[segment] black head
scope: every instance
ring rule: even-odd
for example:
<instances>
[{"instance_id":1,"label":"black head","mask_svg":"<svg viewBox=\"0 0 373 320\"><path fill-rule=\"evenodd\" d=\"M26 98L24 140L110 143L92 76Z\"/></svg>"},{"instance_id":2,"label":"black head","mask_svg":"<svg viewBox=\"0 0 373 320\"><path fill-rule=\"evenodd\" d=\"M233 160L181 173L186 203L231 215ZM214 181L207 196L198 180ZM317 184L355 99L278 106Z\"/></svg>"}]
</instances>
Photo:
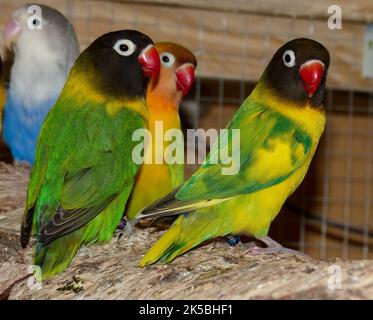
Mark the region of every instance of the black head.
<instances>
[{"instance_id":1,"label":"black head","mask_svg":"<svg viewBox=\"0 0 373 320\"><path fill-rule=\"evenodd\" d=\"M133 98L145 95L145 91L149 76L157 79L160 68L160 59L151 39L140 32L133 30L124 30L105 34L97 39L82 53L76 64L93 69L94 79L92 79L92 85L98 90L112 97L121 98L119 97Z\"/></svg>"},{"instance_id":2,"label":"black head","mask_svg":"<svg viewBox=\"0 0 373 320\"><path fill-rule=\"evenodd\" d=\"M282 46L275 54L266 69L263 75L263 79L277 94L283 98L303 104L308 102L316 107L322 105L325 94L327 71L329 66L330 58L328 50L322 45L314 40L304 38L300 38L291 41Z\"/></svg>"}]
</instances>

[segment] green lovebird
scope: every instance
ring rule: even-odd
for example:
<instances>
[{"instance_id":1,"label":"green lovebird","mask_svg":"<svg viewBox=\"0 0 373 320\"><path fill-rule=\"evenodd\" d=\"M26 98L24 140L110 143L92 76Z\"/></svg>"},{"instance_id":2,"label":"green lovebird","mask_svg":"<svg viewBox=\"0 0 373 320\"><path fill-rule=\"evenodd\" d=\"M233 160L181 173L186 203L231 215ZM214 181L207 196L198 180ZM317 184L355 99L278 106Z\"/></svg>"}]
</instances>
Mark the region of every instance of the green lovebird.
<instances>
[{"instance_id":1,"label":"green lovebird","mask_svg":"<svg viewBox=\"0 0 373 320\"><path fill-rule=\"evenodd\" d=\"M59 99L49 113L42 127L38 141L35 163L33 167L28 187L26 206L21 229L21 243L24 248L27 244L31 233L36 236L33 264L40 267L40 278L45 279L66 269L81 246L85 244L102 243L109 241L120 220L137 172L139 168L132 158L132 151L137 142L132 142L132 134L138 129L146 128L147 114L145 95L148 79L157 77L160 69L160 59L151 39L138 31L126 30L106 34L98 38L80 55L70 73Z\"/></svg>"},{"instance_id":2,"label":"green lovebird","mask_svg":"<svg viewBox=\"0 0 373 320\"><path fill-rule=\"evenodd\" d=\"M327 49L318 42L308 39L296 39L285 44L276 52L250 96L245 100L226 127L228 139L223 139L223 133L212 147L210 153L194 175L177 190L142 211L138 218L161 217L183 213L174 222L170 228L155 244L139 263L141 267L158 261L169 262L181 254L209 239L220 236L243 235L252 236L270 245L275 243L267 235L272 220L276 217L285 201L296 189L302 181L307 171L325 126L326 119L323 104L326 88L326 79L330 58ZM232 153L236 159L236 174L224 174L223 169L227 166L221 161L210 161L217 156ZM239 130L240 148L232 148L237 137L232 129Z\"/></svg>"}]
</instances>

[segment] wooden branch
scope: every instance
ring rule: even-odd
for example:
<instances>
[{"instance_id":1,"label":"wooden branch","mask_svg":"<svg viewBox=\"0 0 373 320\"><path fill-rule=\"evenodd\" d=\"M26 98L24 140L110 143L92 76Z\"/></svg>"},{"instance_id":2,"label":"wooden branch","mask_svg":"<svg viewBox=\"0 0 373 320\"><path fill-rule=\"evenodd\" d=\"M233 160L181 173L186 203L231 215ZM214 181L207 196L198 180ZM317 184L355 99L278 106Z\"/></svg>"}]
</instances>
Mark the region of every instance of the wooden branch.
<instances>
[{"instance_id":1,"label":"wooden branch","mask_svg":"<svg viewBox=\"0 0 373 320\"><path fill-rule=\"evenodd\" d=\"M114 238L108 245L83 248L68 270L43 284L40 289L29 279L32 249L24 250L20 248L18 236L28 173L24 167L12 166L0 163L0 298L7 299L266 299L311 299L373 298L373 261L347 261L337 260L321 261L308 258L286 255L253 256L241 247L230 248L224 241L216 240L202 246L178 258L169 265L158 264L142 269L136 267L139 259L161 235L162 231L155 229L136 229L130 236L123 238L118 244ZM328 286L335 271L332 267L342 270L342 289L332 290Z\"/></svg>"}]
</instances>

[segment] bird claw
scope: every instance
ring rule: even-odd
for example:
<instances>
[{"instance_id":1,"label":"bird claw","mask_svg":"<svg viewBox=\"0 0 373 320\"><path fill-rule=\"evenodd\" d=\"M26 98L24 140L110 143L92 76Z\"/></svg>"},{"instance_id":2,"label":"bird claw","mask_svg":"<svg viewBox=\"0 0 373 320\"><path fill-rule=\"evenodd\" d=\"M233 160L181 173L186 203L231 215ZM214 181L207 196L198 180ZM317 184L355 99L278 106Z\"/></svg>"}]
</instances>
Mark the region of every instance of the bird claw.
<instances>
[{"instance_id":1,"label":"bird claw","mask_svg":"<svg viewBox=\"0 0 373 320\"><path fill-rule=\"evenodd\" d=\"M127 224L127 218L125 217L123 217L120 222L120 223L117 228L118 231L118 229L122 231L125 229L125 228Z\"/></svg>"},{"instance_id":2,"label":"bird claw","mask_svg":"<svg viewBox=\"0 0 373 320\"><path fill-rule=\"evenodd\" d=\"M283 246L274 240L267 236L268 237L259 238L257 239L263 242L267 245L267 247L263 247L255 246L248 249L245 251L253 255L275 254L283 254L294 255L298 256L307 257L305 253L295 250L283 247Z\"/></svg>"},{"instance_id":3,"label":"bird claw","mask_svg":"<svg viewBox=\"0 0 373 320\"><path fill-rule=\"evenodd\" d=\"M228 244L233 247L238 245L240 242L240 236L237 236L229 235L225 237L227 241Z\"/></svg>"},{"instance_id":4,"label":"bird claw","mask_svg":"<svg viewBox=\"0 0 373 320\"><path fill-rule=\"evenodd\" d=\"M123 231L119 231L117 237L117 243L119 243L121 238L123 237L124 233Z\"/></svg>"},{"instance_id":5,"label":"bird claw","mask_svg":"<svg viewBox=\"0 0 373 320\"><path fill-rule=\"evenodd\" d=\"M129 235L132 231L132 226L131 222L128 221L126 217L123 217L120 222L115 232L117 235L117 243L119 243L120 239L125 235Z\"/></svg>"}]
</instances>

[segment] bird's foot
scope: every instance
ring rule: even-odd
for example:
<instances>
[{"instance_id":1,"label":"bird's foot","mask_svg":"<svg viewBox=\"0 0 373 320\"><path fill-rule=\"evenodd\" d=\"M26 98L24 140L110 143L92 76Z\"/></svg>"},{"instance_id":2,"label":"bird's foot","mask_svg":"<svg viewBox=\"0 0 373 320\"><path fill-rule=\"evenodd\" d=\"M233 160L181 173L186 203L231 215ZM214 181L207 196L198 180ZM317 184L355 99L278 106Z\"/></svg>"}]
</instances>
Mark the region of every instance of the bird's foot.
<instances>
[{"instance_id":1,"label":"bird's foot","mask_svg":"<svg viewBox=\"0 0 373 320\"><path fill-rule=\"evenodd\" d=\"M133 226L131 222L125 217L123 217L118 225L115 233L117 234L117 241L118 243L123 236L127 236L131 234L133 230Z\"/></svg>"},{"instance_id":2,"label":"bird's foot","mask_svg":"<svg viewBox=\"0 0 373 320\"><path fill-rule=\"evenodd\" d=\"M238 245L240 242L240 236L237 236L229 235L224 237L226 238L228 244L233 247Z\"/></svg>"},{"instance_id":3,"label":"bird's foot","mask_svg":"<svg viewBox=\"0 0 373 320\"><path fill-rule=\"evenodd\" d=\"M300 256L307 257L305 253L295 250L283 247L283 246L274 240L267 236L265 237L258 238L256 239L264 243L267 247L262 248L264 247L255 246L248 249L245 251L253 255L274 254L284 254Z\"/></svg>"},{"instance_id":4,"label":"bird's foot","mask_svg":"<svg viewBox=\"0 0 373 320\"><path fill-rule=\"evenodd\" d=\"M119 225L117 226L117 230L123 231L124 230L125 230L127 223L127 218L125 217L123 217L120 221Z\"/></svg>"}]
</instances>

